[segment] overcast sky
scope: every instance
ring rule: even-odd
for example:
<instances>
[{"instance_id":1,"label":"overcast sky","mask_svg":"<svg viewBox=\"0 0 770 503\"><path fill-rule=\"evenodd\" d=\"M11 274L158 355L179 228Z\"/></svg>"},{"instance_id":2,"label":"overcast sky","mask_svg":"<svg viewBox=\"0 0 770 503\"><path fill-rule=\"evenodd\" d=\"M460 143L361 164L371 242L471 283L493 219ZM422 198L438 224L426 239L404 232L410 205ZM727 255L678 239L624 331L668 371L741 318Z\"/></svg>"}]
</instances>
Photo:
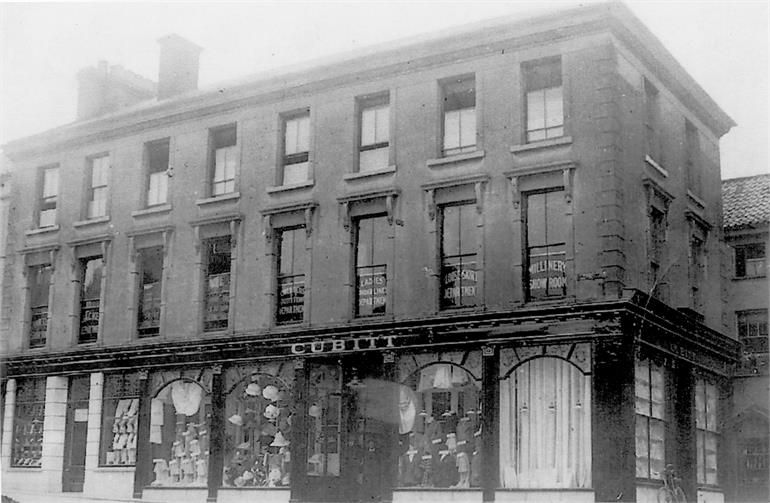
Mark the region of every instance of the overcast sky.
<instances>
[{"instance_id":1,"label":"overcast sky","mask_svg":"<svg viewBox=\"0 0 770 503\"><path fill-rule=\"evenodd\" d=\"M200 87L256 72L488 18L575 6L576 2L384 2L353 2L143 3L0 3L0 144L74 121L76 104L76 71L104 59L156 81L159 37L175 32L202 46ZM721 107L739 124L722 139L722 171L724 179L768 172L768 114L770 110L768 78L770 0L742 1L669 1L629 0L627 4Z\"/></svg>"}]
</instances>

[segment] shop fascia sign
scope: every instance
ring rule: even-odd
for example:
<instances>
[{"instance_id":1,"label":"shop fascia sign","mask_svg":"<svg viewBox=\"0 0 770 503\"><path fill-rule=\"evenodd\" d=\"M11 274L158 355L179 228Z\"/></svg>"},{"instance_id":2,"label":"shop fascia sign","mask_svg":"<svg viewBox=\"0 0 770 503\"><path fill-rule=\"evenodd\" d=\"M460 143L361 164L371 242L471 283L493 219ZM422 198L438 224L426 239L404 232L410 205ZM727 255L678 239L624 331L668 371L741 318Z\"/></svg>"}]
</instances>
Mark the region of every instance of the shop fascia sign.
<instances>
[{"instance_id":1,"label":"shop fascia sign","mask_svg":"<svg viewBox=\"0 0 770 503\"><path fill-rule=\"evenodd\" d=\"M397 337L391 334L386 336L364 337L336 339L328 339L319 341L295 343L291 345L291 353L296 355L309 354L351 352L364 350L394 348L394 341Z\"/></svg>"}]
</instances>

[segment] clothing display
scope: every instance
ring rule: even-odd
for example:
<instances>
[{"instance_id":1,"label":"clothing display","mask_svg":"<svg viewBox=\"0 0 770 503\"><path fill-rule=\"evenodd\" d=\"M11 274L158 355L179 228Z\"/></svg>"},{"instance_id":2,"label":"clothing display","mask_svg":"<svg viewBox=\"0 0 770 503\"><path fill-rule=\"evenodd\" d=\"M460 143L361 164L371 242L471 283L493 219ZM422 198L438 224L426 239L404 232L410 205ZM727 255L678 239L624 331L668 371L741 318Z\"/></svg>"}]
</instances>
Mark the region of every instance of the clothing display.
<instances>
[{"instance_id":1,"label":"clothing display","mask_svg":"<svg viewBox=\"0 0 770 503\"><path fill-rule=\"evenodd\" d=\"M111 444L105 454L105 461L107 465L130 465L135 463L136 449L136 434L138 417L139 399L136 398L132 399L119 399L116 405L114 418L112 428L113 435Z\"/></svg>"}]
</instances>

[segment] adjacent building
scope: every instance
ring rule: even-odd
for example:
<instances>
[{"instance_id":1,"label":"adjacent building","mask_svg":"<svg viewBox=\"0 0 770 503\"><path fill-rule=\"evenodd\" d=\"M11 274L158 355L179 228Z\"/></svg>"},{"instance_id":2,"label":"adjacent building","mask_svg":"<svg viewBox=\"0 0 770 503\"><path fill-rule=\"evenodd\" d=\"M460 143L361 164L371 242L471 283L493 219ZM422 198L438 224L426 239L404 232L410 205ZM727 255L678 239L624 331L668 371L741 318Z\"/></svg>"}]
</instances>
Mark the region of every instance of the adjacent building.
<instances>
[{"instance_id":1,"label":"adjacent building","mask_svg":"<svg viewBox=\"0 0 770 503\"><path fill-rule=\"evenodd\" d=\"M735 125L626 7L612 2L529 18L493 20L416 41L402 42L207 90L196 90L200 48L174 35L163 39L157 84L106 63L82 72L78 121L4 146L11 163L9 185L2 193L8 221L0 330L6 343L2 456L4 491L70 492L184 502L271 501L657 501L668 466L673 465L690 500L724 502L729 467L724 426L733 394L730 377L741 352L725 312L719 138Z\"/></svg>"}]
</instances>

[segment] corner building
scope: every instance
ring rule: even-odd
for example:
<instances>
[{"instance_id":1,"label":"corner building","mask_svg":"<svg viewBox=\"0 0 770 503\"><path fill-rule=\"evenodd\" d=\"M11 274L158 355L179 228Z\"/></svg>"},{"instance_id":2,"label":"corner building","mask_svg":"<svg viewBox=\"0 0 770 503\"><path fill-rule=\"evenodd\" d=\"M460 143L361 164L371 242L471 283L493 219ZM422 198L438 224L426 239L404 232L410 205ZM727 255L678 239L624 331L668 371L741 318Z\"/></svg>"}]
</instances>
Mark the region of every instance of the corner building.
<instances>
[{"instance_id":1,"label":"corner building","mask_svg":"<svg viewBox=\"0 0 770 503\"><path fill-rule=\"evenodd\" d=\"M174 35L162 39L158 84L105 64L81 73L80 120L4 146L12 164L3 202L8 218L1 329L7 342L2 453L4 491L70 492L171 502L236 501L656 501L668 463L674 466L690 501L723 502L722 419L728 413L731 372L740 352L722 317L722 219L718 139L734 124L624 5L611 3L525 19L494 20L419 41L410 41L203 91L196 90L198 47Z\"/></svg>"}]
</instances>

